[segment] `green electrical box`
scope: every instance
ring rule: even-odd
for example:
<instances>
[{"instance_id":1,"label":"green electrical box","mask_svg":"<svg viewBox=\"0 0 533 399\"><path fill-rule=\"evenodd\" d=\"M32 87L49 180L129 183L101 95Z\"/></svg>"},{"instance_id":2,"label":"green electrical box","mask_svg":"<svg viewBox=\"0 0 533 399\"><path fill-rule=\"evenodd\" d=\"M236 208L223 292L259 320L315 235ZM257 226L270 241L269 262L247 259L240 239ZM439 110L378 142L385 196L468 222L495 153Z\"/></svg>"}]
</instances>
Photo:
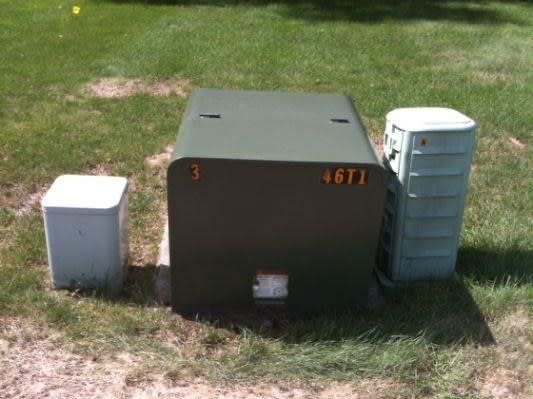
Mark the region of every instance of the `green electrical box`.
<instances>
[{"instance_id":1,"label":"green electrical box","mask_svg":"<svg viewBox=\"0 0 533 399\"><path fill-rule=\"evenodd\" d=\"M287 93L200 89L193 93L183 119L167 175L172 308L178 312L189 313L220 312L250 308L257 304L285 304L292 311L309 311L366 304L374 264L386 189L386 172L349 97L335 94L291 94Z\"/></svg>"}]
</instances>

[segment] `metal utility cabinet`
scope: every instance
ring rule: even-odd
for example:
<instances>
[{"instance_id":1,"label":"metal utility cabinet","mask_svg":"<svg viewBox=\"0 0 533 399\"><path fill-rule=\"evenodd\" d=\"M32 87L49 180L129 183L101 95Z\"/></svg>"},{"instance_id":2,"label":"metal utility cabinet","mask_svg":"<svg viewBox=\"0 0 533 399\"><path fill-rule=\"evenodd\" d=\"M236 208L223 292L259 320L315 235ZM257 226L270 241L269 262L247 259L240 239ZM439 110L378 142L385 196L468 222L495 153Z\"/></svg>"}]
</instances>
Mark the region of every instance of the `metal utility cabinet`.
<instances>
[{"instance_id":1,"label":"metal utility cabinet","mask_svg":"<svg viewBox=\"0 0 533 399\"><path fill-rule=\"evenodd\" d=\"M385 159L394 173L389 180L382 233L379 268L392 280L405 282L415 280L449 278L454 274L468 180L473 152L475 122L457 111L444 108L404 108L394 110L387 115L384 142Z\"/></svg>"},{"instance_id":2,"label":"metal utility cabinet","mask_svg":"<svg viewBox=\"0 0 533 399\"><path fill-rule=\"evenodd\" d=\"M385 196L386 172L370 141L349 97L330 94L298 94L201 89L193 93L181 125L174 152L168 170L168 199L172 306L175 311L186 312L224 311L248 307L263 303L283 303L293 310L308 310L365 303L374 263Z\"/></svg>"}]
</instances>

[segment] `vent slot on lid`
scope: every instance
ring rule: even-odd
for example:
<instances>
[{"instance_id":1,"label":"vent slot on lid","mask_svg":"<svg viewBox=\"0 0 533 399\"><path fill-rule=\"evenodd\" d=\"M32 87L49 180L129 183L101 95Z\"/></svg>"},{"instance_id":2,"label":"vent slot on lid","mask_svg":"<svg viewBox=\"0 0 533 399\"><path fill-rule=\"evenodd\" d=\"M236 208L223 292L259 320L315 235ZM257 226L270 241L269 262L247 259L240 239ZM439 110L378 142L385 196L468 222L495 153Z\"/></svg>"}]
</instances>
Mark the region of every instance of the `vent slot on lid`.
<instances>
[{"instance_id":1,"label":"vent slot on lid","mask_svg":"<svg viewBox=\"0 0 533 399\"><path fill-rule=\"evenodd\" d=\"M205 119L220 119L221 117L222 116L218 113L201 113L199 114L200 118Z\"/></svg>"}]
</instances>

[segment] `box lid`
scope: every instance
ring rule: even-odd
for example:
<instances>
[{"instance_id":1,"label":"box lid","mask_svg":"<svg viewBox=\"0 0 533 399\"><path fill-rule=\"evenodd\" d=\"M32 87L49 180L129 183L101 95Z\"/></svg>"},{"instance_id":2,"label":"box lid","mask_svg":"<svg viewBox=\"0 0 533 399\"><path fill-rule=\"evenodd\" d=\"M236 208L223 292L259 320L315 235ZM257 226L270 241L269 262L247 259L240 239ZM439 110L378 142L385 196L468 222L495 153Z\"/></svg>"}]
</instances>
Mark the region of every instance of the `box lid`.
<instances>
[{"instance_id":1,"label":"box lid","mask_svg":"<svg viewBox=\"0 0 533 399\"><path fill-rule=\"evenodd\" d=\"M123 177L103 176L73 175L62 175L55 180L51 187L45 195L41 203L43 211L48 213L75 214L114 214L118 212L119 206L128 184L127 179Z\"/></svg>"},{"instance_id":2,"label":"box lid","mask_svg":"<svg viewBox=\"0 0 533 399\"><path fill-rule=\"evenodd\" d=\"M350 97L337 94L308 94L210 89L198 89L191 96L187 110L183 118L172 161L182 158L211 158L237 160L301 162L362 163L381 165L381 162L352 103Z\"/></svg>"},{"instance_id":3,"label":"box lid","mask_svg":"<svg viewBox=\"0 0 533 399\"><path fill-rule=\"evenodd\" d=\"M475 122L470 118L455 110L447 108L431 107L416 107L414 108L401 108L393 110L387 114L387 120L400 129L407 131L414 132L453 131L454 130L473 130L476 126Z\"/></svg>"}]
</instances>

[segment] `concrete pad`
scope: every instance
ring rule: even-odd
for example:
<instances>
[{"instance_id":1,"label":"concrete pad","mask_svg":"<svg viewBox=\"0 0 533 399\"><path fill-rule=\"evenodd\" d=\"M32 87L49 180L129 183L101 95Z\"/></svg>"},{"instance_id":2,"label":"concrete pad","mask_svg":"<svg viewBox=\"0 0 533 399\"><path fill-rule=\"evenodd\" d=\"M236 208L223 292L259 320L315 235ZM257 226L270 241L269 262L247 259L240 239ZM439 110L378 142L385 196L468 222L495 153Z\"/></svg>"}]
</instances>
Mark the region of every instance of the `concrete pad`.
<instances>
[{"instance_id":1,"label":"concrete pad","mask_svg":"<svg viewBox=\"0 0 533 399\"><path fill-rule=\"evenodd\" d=\"M169 245L168 218L165 221L165 226L161 242L159 248L159 252L157 266L157 277L155 283L155 295L157 302L163 305L170 305L171 297L170 272Z\"/></svg>"},{"instance_id":2,"label":"concrete pad","mask_svg":"<svg viewBox=\"0 0 533 399\"><path fill-rule=\"evenodd\" d=\"M166 217L165 219L163 237L162 235L162 240L159 247L158 261L158 265L163 265L170 266L169 251L169 235L168 218Z\"/></svg>"}]
</instances>

